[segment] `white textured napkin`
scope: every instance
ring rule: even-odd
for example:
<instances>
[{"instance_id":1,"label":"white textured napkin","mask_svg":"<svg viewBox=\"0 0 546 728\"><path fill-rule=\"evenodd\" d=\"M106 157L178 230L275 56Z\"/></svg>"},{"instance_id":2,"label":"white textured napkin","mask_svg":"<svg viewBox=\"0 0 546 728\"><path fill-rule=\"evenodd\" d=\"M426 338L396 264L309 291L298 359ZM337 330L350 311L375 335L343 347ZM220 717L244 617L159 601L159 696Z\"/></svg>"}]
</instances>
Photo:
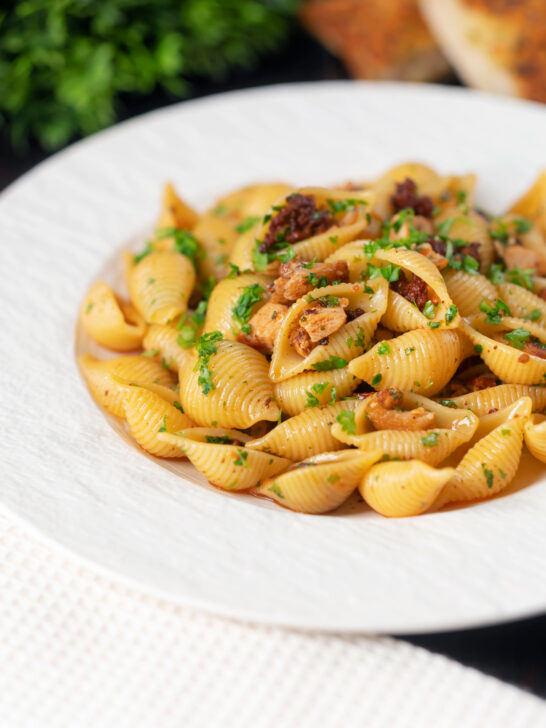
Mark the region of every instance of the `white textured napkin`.
<instances>
[{"instance_id":1,"label":"white textured napkin","mask_svg":"<svg viewBox=\"0 0 546 728\"><path fill-rule=\"evenodd\" d=\"M546 725L546 703L449 660L395 639L314 635L239 624L156 600L95 573L91 568L49 546L10 518L0 515L0 725L4 728L71 728L83 726L218 728L256 728L292 726L300 728L381 727L528 727Z\"/></svg>"}]
</instances>

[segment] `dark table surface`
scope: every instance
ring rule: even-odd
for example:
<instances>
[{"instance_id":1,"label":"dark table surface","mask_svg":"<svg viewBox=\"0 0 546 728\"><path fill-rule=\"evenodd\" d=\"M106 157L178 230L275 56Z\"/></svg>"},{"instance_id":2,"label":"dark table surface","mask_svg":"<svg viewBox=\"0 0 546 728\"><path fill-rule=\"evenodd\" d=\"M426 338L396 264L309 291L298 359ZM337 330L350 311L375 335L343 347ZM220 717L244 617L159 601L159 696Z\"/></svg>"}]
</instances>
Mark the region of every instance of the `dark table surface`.
<instances>
[{"instance_id":1,"label":"dark table surface","mask_svg":"<svg viewBox=\"0 0 546 728\"><path fill-rule=\"evenodd\" d=\"M499 626L454 632L403 637L414 644L446 656L546 698L546 615ZM195 80L191 98L229 90L285 82L295 82L344 78L348 77L342 65L303 32L296 32L282 52L263 61L259 67L250 72L236 71L223 81ZM36 148L31 149L23 155L14 153L5 143L0 148L0 190L36 164L46 158L47 154ZM174 102L160 91L144 99L124 98L124 110L120 115L121 120ZM449 83L458 83L454 77Z\"/></svg>"}]
</instances>

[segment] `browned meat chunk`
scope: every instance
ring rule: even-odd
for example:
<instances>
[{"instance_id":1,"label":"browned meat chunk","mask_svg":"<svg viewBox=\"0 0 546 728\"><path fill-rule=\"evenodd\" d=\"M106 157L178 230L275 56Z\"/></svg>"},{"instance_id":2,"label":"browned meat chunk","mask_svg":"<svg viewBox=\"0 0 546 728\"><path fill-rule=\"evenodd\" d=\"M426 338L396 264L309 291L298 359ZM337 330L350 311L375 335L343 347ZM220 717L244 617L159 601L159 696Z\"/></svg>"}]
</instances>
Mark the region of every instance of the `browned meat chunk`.
<instances>
[{"instance_id":1,"label":"browned meat chunk","mask_svg":"<svg viewBox=\"0 0 546 728\"><path fill-rule=\"evenodd\" d=\"M314 347L308 333L303 329L299 327L295 327L289 333L289 343L300 356L305 357L311 352Z\"/></svg>"},{"instance_id":2,"label":"browned meat chunk","mask_svg":"<svg viewBox=\"0 0 546 728\"><path fill-rule=\"evenodd\" d=\"M546 300L546 288L544 288L538 292L537 295L544 300Z\"/></svg>"},{"instance_id":3,"label":"browned meat chunk","mask_svg":"<svg viewBox=\"0 0 546 728\"><path fill-rule=\"evenodd\" d=\"M305 310L299 321L299 325L308 333L311 342L316 343L335 332L345 324L347 316L344 309L348 306L349 302L348 298L339 298L339 305L327 306L318 301Z\"/></svg>"},{"instance_id":4,"label":"browned meat chunk","mask_svg":"<svg viewBox=\"0 0 546 728\"><path fill-rule=\"evenodd\" d=\"M537 340L532 340L525 343L524 351L529 354L546 360L546 346Z\"/></svg>"},{"instance_id":5,"label":"browned meat chunk","mask_svg":"<svg viewBox=\"0 0 546 728\"><path fill-rule=\"evenodd\" d=\"M267 353L272 353L274 346L276 336L283 320L289 311L289 307L278 303L268 302L263 306L250 319L249 323L250 327L250 334L240 333L237 337L239 341Z\"/></svg>"},{"instance_id":6,"label":"browned meat chunk","mask_svg":"<svg viewBox=\"0 0 546 728\"><path fill-rule=\"evenodd\" d=\"M413 275L411 279L405 278L402 274L398 281L391 282L391 288L409 301L416 304L418 308L422 311L427 301L437 302L437 298L434 294L429 292L429 288L424 280L417 276Z\"/></svg>"},{"instance_id":7,"label":"browned meat chunk","mask_svg":"<svg viewBox=\"0 0 546 728\"><path fill-rule=\"evenodd\" d=\"M317 208L315 196L296 193L286 197L286 203L272 218L267 232L259 248L260 252L266 252L277 243L285 243L292 244L326 231L335 224L335 219L326 208Z\"/></svg>"},{"instance_id":8,"label":"browned meat chunk","mask_svg":"<svg viewBox=\"0 0 546 728\"><path fill-rule=\"evenodd\" d=\"M449 259L438 253L433 246L432 243L427 242L421 245L417 248L418 252L428 258L439 270L443 270L449 263ZM444 241L437 241L442 243ZM444 246L444 253L446 249Z\"/></svg>"},{"instance_id":9,"label":"browned meat chunk","mask_svg":"<svg viewBox=\"0 0 546 728\"><path fill-rule=\"evenodd\" d=\"M493 387L497 385L496 379L494 375L481 375L470 378L466 383L468 390L473 392L481 390L486 388Z\"/></svg>"},{"instance_id":10,"label":"browned meat chunk","mask_svg":"<svg viewBox=\"0 0 546 728\"><path fill-rule=\"evenodd\" d=\"M399 211L403 209L410 208L414 210L415 214L428 218L430 218L434 210L434 204L432 200L429 196L419 196L417 193L417 185L412 179L407 178L402 182L396 184L395 191L391 197L391 201L395 211Z\"/></svg>"},{"instance_id":11,"label":"browned meat chunk","mask_svg":"<svg viewBox=\"0 0 546 728\"><path fill-rule=\"evenodd\" d=\"M463 258L467 255L475 259L479 263L481 262L480 251L480 243L476 242L470 242L464 247L458 249L457 254L453 257L458 257Z\"/></svg>"},{"instance_id":12,"label":"browned meat chunk","mask_svg":"<svg viewBox=\"0 0 546 728\"><path fill-rule=\"evenodd\" d=\"M349 281L349 275L347 262L342 260L329 263L316 263L310 266L301 261L292 260L288 263L281 264L279 268L279 276L272 285L271 289L272 293L271 300L276 302L291 303L316 288L338 282L345 282Z\"/></svg>"},{"instance_id":13,"label":"browned meat chunk","mask_svg":"<svg viewBox=\"0 0 546 728\"><path fill-rule=\"evenodd\" d=\"M403 396L401 391L396 389L384 389L371 396L367 406L367 416L375 428L379 430L425 430L435 426L435 415L421 407L410 410L394 409L401 403Z\"/></svg>"}]
</instances>

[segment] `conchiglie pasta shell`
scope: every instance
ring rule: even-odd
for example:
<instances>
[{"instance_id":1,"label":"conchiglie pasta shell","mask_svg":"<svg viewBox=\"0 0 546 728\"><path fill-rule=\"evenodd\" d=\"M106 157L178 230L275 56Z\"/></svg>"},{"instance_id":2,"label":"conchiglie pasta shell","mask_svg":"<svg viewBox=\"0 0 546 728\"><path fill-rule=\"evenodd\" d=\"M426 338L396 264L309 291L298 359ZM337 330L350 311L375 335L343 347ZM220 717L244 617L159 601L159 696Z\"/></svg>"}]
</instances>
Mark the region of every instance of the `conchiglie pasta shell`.
<instances>
[{"instance_id":1,"label":"conchiglie pasta shell","mask_svg":"<svg viewBox=\"0 0 546 728\"><path fill-rule=\"evenodd\" d=\"M143 341L143 346L146 351L157 351L160 358L170 370L178 372L180 369L192 356L191 350L182 348L177 342L179 333L175 327L171 325L161 324L151 324L148 329Z\"/></svg>"},{"instance_id":2,"label":"conchiglie pasta shell","mask_svg":"<svg viewBox=\"0 0 546 728\"><path fill-rule=\"evenodd\" d=\"M152 323L169 323L186 310L188 300L195 282L195 274L193 266L189 259L185 256L175 252L165 252L163 253L151 253L145 257L130 270L128 278L129 289L132 301L145 320Z\"/></svg>"},{"instance_id":3,"label":"conchiglie pasta shell","mask_svg":"<svg viewBox=\"0 0 546 728\"><path fill-rule=\"evenodd\" d=\"M156 225L157 228L165 228L172 227L180 229L191 230L198 220L199 216L196 211L179 197L172 183L168 181L164 187L161 212Z\"/></svg>"},{"instance_id":4,"label":"conchiglie pasta shell","mask_svg":"<svg viewBox=\"0 0 546 728\"><path fill-rule=\"evenodd\" d=\"M119 301L109 286L102 281L98 281L89 290L82 302L79 318L84 329L96 342L103 346L116 351L129 351L139 348L146 330L146 323L131 304Z\"/></svg>"},{"instance_id":5,"label":"conchiglie pasta shell","mask_svg":"<svg viewBox=\"0 0 546 728\"><path fill-rule=\"evenodd\" d=\"M448 309L453 303L450 297L443 278L437 267L427 258L419 252L402 247L384 250L377 250L374 255L374 262L389 263L396 265L422 279L436 295L439 300L434 317L429 319L415 306L399 294L391 290L388 305L382 320L383 325L392 330L401 332L410 330L414 328L427 328L430 323L439 323L441 327L450 328L457 328L460 318L457 313L448 324L445 318Z\"/></svg>"},{"instance_id":6,"label":"conchiglie pasta shell","mask_svg":"<svg viewBox=\"0 0 546 728\"><path fill-rule=\"evenodd\" d=\"M316 363L328 360L331 356L340 357L348 361L362 351L362 347L353 344L360 332L366 345L370 343L380 318L385 310L387 301L387 285L385 279L380 278L370 281L369 285L375 293L364 293L364 283L344 283L315 290L294 303L281 325L276 340L269 373L272 380L278 382L294 376L306 370L311 370ZM289 344L289 332L297 323L304 310L310 306L310 296L315 299L329 295L337 297L345 297L349 299L349 308L360 308L365 312L352 321L348 322L337 331L329 336L329 343L325 345L318 345L305 357L301 357Z\"/></svg>"},{"instance_id":7,"label":"conchiglie pasta shell","mask_svg":"<svg viewBox=\"0 0 546 728\"><path fill-rule=\"evenodd\" d=\"M533 411L541 411L546 409L546 387L536 387L514 384L502 384L449 399L456 407L470 410L479 417L487 416L491 411L497 411L505 408L514 403L523 397L528 397L532 400Z\"/></svg>"},{"instance_id":8,"label":"conchiglie pasta shell","mask_svg":"<svg viewBox=\"0 0 546 728\"><path fill-rule=\"evenodd\" d=\"M193 234L200 244L203 255L198 260L198 270L201 278L206 279L212 276L217 280L224 278L228 272L228 258L238 236L236 231L228 220L212 213L206 213L200 217L193 230Z\"/></svg>"},{"instance_id":9,"label":"conchiglie pasta shell","mask_svg":"<svg viewBox=\"0 0 546 728\"><path fill-rule=\"evenodd\" d=\"M110 413L119 417L124 417L123 398L122 393L115 382L114 377L127 381L148 384L156 383L170 388L175 384L172 375L155 360L140 356L124 356L102 361L96 359L90 355L83 355L78 358L79 368L95 401Z\"/></svg>"},{"instance_id":10,"label":"conchiglie pasta shell","mask_svg":"<svg viewBox=\"0 0 546 728\"><path fill-rule=\"evenodd\" d=\"M257 351L242 343L229 341L220 341L216 344L217 352L210 357L209 366L215 388L205 395L198 384L199 371L195 371L195 359L188 362L180 372L180 394L184 411L200 426L236 427L244 429L261 420L276 421L279 416L279 408L274 398L272 384L268 376L268 364L266 358Z\"/></svg>"},{"instance_id":11,"label":"conchiglie pasta shell","mask_svg":"<svg viewBox=\"0 0 546 728\"><path fill-rule=\"evenodd\" d=\"M200 472L213 484L224 489L236 491L248 489L263 479L285 470L291 465L291 461L268 453L246 449L246 443L250 437L235 430L219 428L191 428L175 433L159 433L158 438L178 451L179 456L184 455L190 460L196 469ZM243 447L229 444L219 444L208 442L207 437L226 436L243 443Z\"/></svg>"},{"instance_id":12,"label":"conchiglie pasta shell","mask_svg":"<svg viewBox=\"0 0 546 728\"><path fill-rule=\"evenodd\" d=\"M448 219L453 219L454 221L449 229L449 237L454 239L461 240L470 243L479 243L479 251L480 265L479 269L482 274L488 271L495 258L495 249L489 233L488 222L479 214L471 210L462 216L457 207L447 207L433 220L437 226Z\"/></svg>"},{"instance_id":13,"label":"conchiglie pasta shell","mask_svg":"<svg viewBox=\"0 0 546 728\"><path fill-rule=\"evenodd\" d=\"M532 415L525 425L524 432L525 444L533 456L542 462L546 464L546 419L542 416Z\"/></svg>"},{"instance_id":14,"label":"conchiglie pasta shell","mask_svg":"<svg viewBox=\"0 0 546 728\"><path fill-rule=\"evenodd\" d=\"M525 216L536 222L546 236L546 170L543 170L537 177L535 181L522 197L515 202L510 209L510 212Z\"/></svg>"},{"instance_id":15,"label":"conchiglie pasta shell","mask_svg":"<svg viewBox=\"0 0 546 728\"><path fill-rule=\"evenodd\" d=\"M381 457L380 452L369 452L363 453L353 450L342 450L334 453L323 453L300 463L294 468L274 478L268 479L255 489L256 493L267 497L292 510L313 514L328 512L340 506L356 488L367 469Z\"/></svg>"},{"instance_id":16,"label":"conchiglie pasta shell","mask_svg":"<svg viewBox=\"0 0 546 728\"><path fill-rule=\"evenodd\" d=\"M376 430L366 417L369 400L365 399L358 404L355 411L355 434L347 433L338 422L331 427L332 436L344 443L355 446L363 450L378 450L385 456L407 460L418 459L430 465L437 465L447 458L457 447L470 440L478 425L478 417L468 411L445 407L429 399L410 393L405 393L401 404L405 410L421 406L435 414L435 426L427 430L404 431L400 430ZM436 433L437 437L431 441L430 435Z\"/></svg>"},{"instance_id":17,"label":"conchiglie pasta shell","mask_svg":"<svg viewBox=\"0 0 546 728\"><path fill-rule=\"evenodd\" d=\"M447 503L477 500L495 495L509 485L517 470L521 456L524 426L531 412L532 404L530 399L525 397L504 410L503 422L475 444L466 454L457 467L454 475L437 501L438 507Z\"/></svg>"},{"instance_id":18,"label":"conchiglie pasta shell","mask_svg":"<svg viewBox=\"0 0 546 728\"><path fill-rule=\"evenodd\" d=\"M444 278L448 292L451 298L462 316L469 316L475 314L479 309L479 305L482 300L494 301L498 297L496 289L490 281L484 276L480 274L472 275L461 270L457 271L447 267L444 272Z\"/></svg>"},{"instance_id":19,"label":"conchiglie pasta shell","mask_svg":"<svg viewBox=\"0 0 546 728\"><path fill-rule=\"evenodd\" d=\"M362 496L368 505L377 512L386 517L399 517L416 516L426 511L438 497L444 486L455 473L453 468L436 469L418 460L413 460L405 462L388 462L376 464L365 474L359 489Z\"/></svg>"},{"instance_id":20,"label":"conchiglie pasta shell","mask_svg":"<svg viewBox=\"0 0 546 728\"><path fill-rule=\"evenodd\" d=\"M344 368L321 372L321 371L306 372L273 384L274 395L282 412L292 416L305 411L308 400L308 394L315 396L319 401L319 405L326 405L332 398L332 388L336 388L336 397L341 398L351 395L361 381L345 367ZM316 393L313 389L313 385L322 384L326 382L331 384L321 393Z\"/></svg>"},{"instance_id":21,"label":"conchiglie pasta shell","mask_svg":"<svg viewBox=\"0 0 546 728\"><path fill-rule=\"evenodd\" d=\"M534 322L542 327L546 327L546 301L523 287L509 283L497 284L498 297L506 303L510 309L513 316L524 319L531 312L536 311L540 311L540 317Z\"/></svg>"},{"instance_id":22,"label":"conchiglie pasta shell","mask_svg":"<svg viewBox=\"0 0 546 728\"><path fill-rule=\"evenodd\" d=\"M457 330L432 330L423 329L407 332L388 341L390 353L383 355L379 354L380 343L376 344L371 350L349 363L349 371L378 389L392 387L430 396L440 391L454 375L463 357L463 346Z\"/></svg>"},{"instance_id":23,"label":"conchiglie pasta shell","mask_svg":"<svg viewBox=\"0 0 546 728\"><path fill-rule=\"evenodd\" d=\"M219 282L213 290L209 300L204 328L204 332L220 331L226 339L235 340L240 329L240 324L233 319L233 308L243 292L243 288L258 284L264 289L261 301L253 306L251 314L256 312L266 300L265 290L272 280L272 278L256 273L243 273L235 278L227 278Z\"/></svg>"},{"instance_id":24,"label":"conchiglie pasta shell","mask_svg":"<svg viewBox=\"0 0 546 728\"><path fill-rule=\"evenodd\" d=\"M460 329L475 346L481 347L480 354L481 358L493 373L505 383L516 384L536 385L546 382L546 360L529 354L527 359L520 360L524 353L506 343L490 338L463 320ZM544 329L527 321L506 316L503 320L503 326L508 326L513 329L520 327L524 327L534 335L538 332L539 336L544 336Z\"/></svg>"},{"instance_id":25,"label":"conchiglie pasta shell","mask_svg":"<svg viewBox=\"0 0 546 728\"><path fill-rule=\"evenodd\" d=\"M171 398L168 394L164 397L157 392L157 386L149 388L145 385L128 383L115 378L116 383L119 387L122 394L124 412L130 432L138 444L145 450L154 456L168 458L180 457L180 452L178 448L158 438L160 428L165 427L167 431L175 431L194 426L190 418L175 407ZM167 389L167 393L175 393Z\"/></svg>"},{"instance_id":26,"label":"conchiglie pasta shell","mask_svg":"<svg viewBox=\"0 0 546 728\"><path fill-rule=\"evenodd\" d=\"M366 256L364 252L364 244L366 242L360 239L351 242L338 249L326 258L325 262L335 262L341 260L347 261L349 269L349 280L352 282L360 282L362 279L362 274L366 273L370 261Z\"/></svg>"},{"instance_id":27,"label":"conchiglie pasta shell","mask_svg":"<svg viewBox=\"0 0 546 728\"><path fill-rule=\"evenodd\" d=\"M300 461L323 452L334 451L343 447L342 443L333 437L330 430L335 421L338 414L343 410L353 410L356 405L357 400L349 400L324 407L312 407L278 425L264 436L249 442L247 447L277 454L295 461Z\"/></svg>"}]
</instances>

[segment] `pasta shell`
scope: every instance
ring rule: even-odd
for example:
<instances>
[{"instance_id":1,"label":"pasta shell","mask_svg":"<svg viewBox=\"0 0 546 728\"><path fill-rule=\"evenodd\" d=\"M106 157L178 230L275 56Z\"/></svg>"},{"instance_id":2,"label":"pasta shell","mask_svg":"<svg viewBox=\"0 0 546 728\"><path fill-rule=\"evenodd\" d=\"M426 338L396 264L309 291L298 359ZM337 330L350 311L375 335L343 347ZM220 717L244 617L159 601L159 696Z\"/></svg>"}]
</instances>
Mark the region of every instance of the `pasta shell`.
<instances>
[{"instance_id":1,"label":"pasta shell","mask_svg":"<svg viewBox=\"0 0 546 728\"><path fill-rule=\"evenodd\" d=\"M435 308L433 317L428 318L415 306L399 294L392 290L389 293L389 302L386 310L382 318L383 325L392 330L402 332L417 328L426 328L433 324L437 324L437 328L456 328L460 320L459 314L455 312L446 319L448 312L453 303L449 295L443 278L437 267L427 258L419 252L402 247L384 250L377 250L374 255L374 261L395 265L414 274L423 280L435 294L439 302Z\"/></svg>"},{"instance_id":2,"label":"pasta shell","mask_svg":"<svg viewBox=\"0 0 546 728\"><path fill-rule=\"evenodd\" d=\"M510 212L525 216L536 222L546 236L546 170L543 170L537 177L535 181L522 197L515 202L510 209Z\"/></svg>"},{"instance_id":3,"label":"pasta shell","mask_svg":"<svg viewBox=\"0 0 546 728\"><path fill-rule=\"evenodd\" d=\"M351 395L361 381L345 368L326 371L305 372L285 380L273 384L274 395L283 413L293 416L305 411L310 396L316 397L320 405L327 405L331 400L335 389L337 398L342 398ZM324 384L331 385L324 388Z\"/></svg>"},{"instance_id":4,"label":"pasta shell","mask_svg":"<svg viewBox=\"0 0 546 728\"><path fill-rule=\"evenodd\" d=\"M367 469L382 456L379 452L361 452L353 450L342 450L334 453L324 453L299 463L291 469L274 478L268 479L255 489L256 494L265 496L292 510L313 514L328 512L340 506L356 488Z\"/></svg>"},{"instance_id":5,"label":"pasta shell","mask_svg":"<svg viewBox=\"0 0 546 728\"><path fill-rule=\"evenodd\" d=\"M457 271L449 268L444 271L444 278L448 292L451 298L462 316L469 316L474 314L479 310L479 306L482 300L493 301L498 297L496 289L490 281L484 276L480 274L472 275L461 270Z\"/></svg>"},{"instance_id":6,"label":"pasta shell","mask_svg":"<svg viewBox=\"0 0 546 728\"><path fill-rule=\"evenodd\" d=\"M369 400L363 400L356 406L354 433L338 421L331 427L331 434L337 439L346 444L355 446L365 451L369 450L380 451L383 456L405 460L418 459L430 465L437 465L447 458L458 447L471 439L478 425L478 417L470 412L442 406L434 401L418 395L406 392L403 396L402 409L410 409L421 407L435 414L435 426L426 430L376 430L366 416Z\"/></svg>"},{"instance_id":7,"label":"pasta shell","mask_svg":"<svg viewBox=\"0 0 546 728\"><path fill-rule=\"evenodd\" d=\"M503 409L514 403L523 397L530 397L534 411L542 411L546 409L546 387L536 387L514 384L504 384L473 392L446 400L439 400L447 404L447 406L468 409L480 417L487 416L490 412Z\"/></svg>"},{"instance_id":8,"label":"pasta shell","mask_svg":"<svg viewBox=\"0 0 546 728\"><path fill-rule=\"evenodd\" d=\"M383 342L377 344L369 351L349 363L349 371L378 389L392 387L430 396L440 391L453 376L462 360L464 350L458 330L433 330L421 329L407 332L388 341L388 353L380 354L384 349Z\"/></svg>"},{"instance_id":9,"label":"pasta shell","mask_svg":"<svg viewBox=\"0 0 546 728\"><path fill-rule=\"evenodd\" d=\"M145 450L154 456L168 458L180 457L180 452L178 448L159 439L161 431L176 431L193 426L193 421L178 408L174 406L175 402L179 404L175 394L172 390L155 385L149 386L136 383L129 383L114 377L115 382L121 392L125 417L130 431L137 443Z\"/></svg>"},{"instance_id":10,"label":"pasta shell","mask_svg":"<svg viewBox=\"0 0 546 728\"><path fill-rule=\"evenodd\" d=\"M522 448L524 426L531 412L532 404L529 398L524 397L503 411L503 422L475 444L465 455L457 467L454 475L437 501L438 507L449 503L475 500L489 497L496 494L508 486L516 473L519 464Z\"/></svg>"},{"instance_id":11,"label":"pasta shell","mask_svg":"<svg viewBox=\"0 0 546 728\"><path fill-rule=\"evenodd\" d=\"M79 368L95 401L110 413L119 417L124 417L123 397L119 387L114 380L114 377L127 381L148 384L154 383L168 387L175 385L172 375L156 361L150 358L139 356L124 356L102 361L96 359L90 355L83 355L78 358Z\"/></svg>"},{"instance_id":12,"label":"pasta shell","mask_svg":"<svg viewBox=\"0 0 546 728\"><path fill-rule=\"evenodd\" d=\"M168 181L164 187L161 212L157 222L156 228L167 228L172 227L180 229L191 230L199 218L198 213L179 197L172 183Z\"/></svg>"},{"instance_id":13,"label":"pasta shell","mask_svg":"<svg viewBox=\"0 0 546 728\"><path fill-rule=\"evenodd\" d=\"M436 469L418 460L412 460L404 462L392 462L378 463L365 473L359 490L366 503L377 512L386 517L400 517L415 516L427 511L439 495L445 485L456 472L453 468Z\"/></svg>"},{"instance_id":14,"label":"pasta shell","mask_svg":"<svg viewBox=\"0 0 546 728\"><path fill-rule=\"evenodd\" d=\"M525 444L533 456L542 462L546 464L546 418L541 415L531 415L525 425L524 432Z\"/></svg>"},{"instance_id":15,"label":"pasta shell","mask_svg":"<svg viewBox=\"0 0 546 728\"><path fill-rule=\"evenodd\" d=\"M247 447L277 454L295 461L300 461L323 452L334 451L343 448L342 443L332 436L330 429L335 422L338 414L343 410L353 410L358 400L350 400L323 407L312 406L301 413L281 423L265 435L248 443Z\"/></svg>"},{"instance_id":16,"label":"pasta shell","mask_svg":"<svg viewBox=\"0 0 546 728\"><path fill-rule=\"evenodd\" d=\"M326 262L333 262L343 260L347 262L349 269L349 278L351 282L359 282L363 279L363 275L367 272L369 260L364 253L364 244L366 241L359 239L342 246L326 258Z\"/></svg>"},{"instance_id":17,"label":"pasta shell","mask_svg":"<svg viewBox=\"0 0 546 728\"><path fill-rule=\"evenodd\" d=\"M334 357L348 361L362 351L363 347L356 344L359 339L365 346L370 343L380 318L386 308L387 296L387 285L385 279L379 278L369 282L369 287L362 283L344 283L317 289L295 302L284 319L278 332L272 357L269 375L275 383L294 376L306 370L310 370ZM349 298L349 308L361 308L364 313L341 327L338 331L330 335L328 344L318 345L305 357L300 356L290 345L289 334L311 301L328 296ZM365 288L370 288L373 292L365 293Z\"/></svg>"},{"instance_id":18,"label":"pasta shell","mask_svg":"<svg viewBox=\"0 0 546 728\"><path fill-rule=\"evenodd\" d=\"M173 320L186 310L188 300L195 282L195 272L192 264L187 257L175 252L165 252L161 253L153 252L146 256L130 270L128 278L129 289L132 301L145 320L152 323L160 323L165 324Z\"/></svg>"},{"instance_id":19,"label":"pasta shell","mask_svg":"<svg viewBox=\"0 0 546 728\"><path fill-rule=\"evenodd\" d=\"M546 382L546 360L533 355L527 354L499 340L491 338L477 328L483 326L483 319L472 317L472 325L465 321L461 322L461 330L472 343L484 362L495 375L505 383L532 385L542 384ZM520 327L527 329L531 334L540 338L545 338L544 328L527 321L506 316L503 320L501 325L496 328L499 334L509 329L513 330ZM486 333L490 333L493 327L489 327Z\"/></svg>"},{"instance_id":20,"label":"pasta shell","mask_svg":"<svg viewBox=\"0 0 546 728\"><path fill-rule=\"evenodd\" d=\"M200 217L193 230L193 234L201 245L202 256L197 261L199 274L202 279L207 279L212 276L217 280L223 279L228 274L228 259L238 235L234 227L227 220L212 213L206 213Z\"/></svg>"},{"instance_id":21,"label":"pasta shell","mask_svg":"<svg viewBox=\"0 0 546 728\"><path fill-rule=\"evenodd\" d=\"M163 432L158 434L158 438L169 446L175 448L179 455L185 455L199 471L213 484L224 489L236 491L248 489L263 479L285 470L291 465L291 461L274 455L246 448L246 443L250 437L235 430L219 428L192 428L180 431L175 434ZM226 445L221 442L222 438L228 439Z\"/></svg>"},{"instance_id":22,"label":"pasta shell","mask_svg":"<svg viewBox=\"0 0 546 728\"><path fill-rule=\"evenodd\" d=\"M219 282L212 291L208 304L204 332L220 331L226 339L235 340L240 330L240 324L233 317L233 308L236 304L240 296L244 294L243 288L258 285L263 289L262 300L252 307L250 314L254 314L266 300L266 289L272 279L261 274L248 272L231 279L227 278Z\"/></svg>"},{"instance_id":23,"label":"pasta shell","mask_svg":"<svg viewBox=\"0 0 546 728\"><path fill-rule=\"evenodd\" d=\"M532 292L520 286L509 283L497 284L498 295L509 307L514 317L527 320L532 320L542 327L546 327L546 301ZM531 315L531 319L527 318Z\"/></svg>"},{"instance_id":24,"label":"pasta shell","mask_svg":"<svg viewBox=\"0 0 546 728\"><path fill-rule=\"evenodd\" d=\"M119 301L109 286L102 281L98 281L90 289L82 302L79 319L86 332L99 344L110 349L118 351L131 351L139 348L146 330L146 323L131 304Z\"/></svg>"},{"instance_id":25,"label":"pasta shell","mask_svg":"<svg viewBox=\"0 0 546 728\"><path fill-rule=\"evenodd\" d=\"M441 211L434 221L437 226L449 220L453 221L449 228L449 237L458 240L464 241L470 243L478 243L479 247L478 249L480 264L480 271L482 274L488 271L495 258L495 251L493 243L489 233L489 229L488 222L478 213L470 209L462 216L458 208L451 206Z\"/></svg>"},{"instance_id":26,"label":"pasta shell","mask_svg":"<svg viewBox=\"0 0 546 728\"><path fill-rule=\"evenodd\" d=\"M151 324L148 329L143 341L143 346L147 353L156 351L160 361L172 371L178 372L183 365L192 358L191 350L182 348L177 342L179 333L175 327L171 325L161 324Z\"/></svg>"},{"instance_id":27,"label":"pasta shell","mask_svg":"<svg viewBox=\"0 0 546 728\"><path fill-rule=\"evenodd\" d=\"M214 387L206 396L198 383L199 373L195 368L196 358L189 361L180 372L180 394L184 411L200 426L234 427L244 429L261 420L274 421L278 419L280 412L274 397L272 384L268 376L268 364L266 358L257 351L242 343L229 341L219 341L216 345L216 353L211 356L208 367L211 373Z\"/></svg>"}]
</instances>

